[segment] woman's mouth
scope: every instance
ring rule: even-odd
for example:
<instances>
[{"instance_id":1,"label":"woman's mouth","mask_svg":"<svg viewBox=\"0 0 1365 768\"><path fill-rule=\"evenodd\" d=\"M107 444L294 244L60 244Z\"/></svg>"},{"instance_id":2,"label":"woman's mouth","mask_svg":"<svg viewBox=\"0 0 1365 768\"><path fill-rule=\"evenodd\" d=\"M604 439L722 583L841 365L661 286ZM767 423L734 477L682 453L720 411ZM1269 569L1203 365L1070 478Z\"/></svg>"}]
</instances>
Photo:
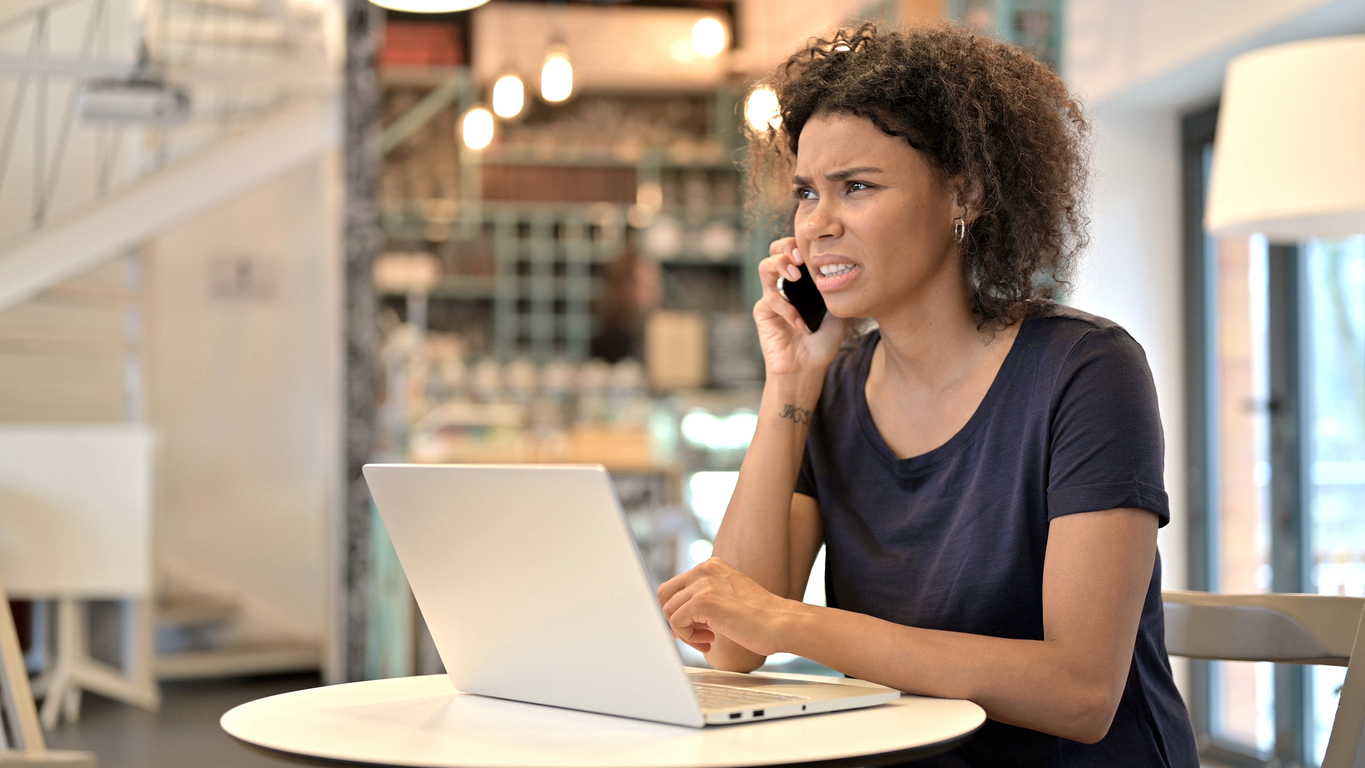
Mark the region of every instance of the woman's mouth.
<instances>
[{"instance_id":1,"label":"woman's mouth","mask_svg":"<svg viewBox=\"0 0 1365 768\"><path fill-rule=\"evenodd\" d=\"M837 290L850 281L862 269L859 265L848 262L837 262L829 264L820 265L814 272L814 278L819 291L826 292Z\"/></svg>"}]
</instances>

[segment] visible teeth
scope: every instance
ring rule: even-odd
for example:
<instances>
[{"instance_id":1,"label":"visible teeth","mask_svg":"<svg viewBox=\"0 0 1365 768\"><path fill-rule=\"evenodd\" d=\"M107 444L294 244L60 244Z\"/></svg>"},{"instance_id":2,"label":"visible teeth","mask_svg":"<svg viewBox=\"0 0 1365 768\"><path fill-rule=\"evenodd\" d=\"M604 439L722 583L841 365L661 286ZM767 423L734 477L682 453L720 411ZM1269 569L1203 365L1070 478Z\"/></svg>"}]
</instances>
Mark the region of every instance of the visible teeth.
<instances>
[{"instance_id":1,"label":"visible teeth","mask_svg":"<svg viewBox=\"0 0 1365 768\"><path fill-rule=\"evenodd\" d=\"M833 265L826 265L819 268L821 276L834 276L843 274L851 271L856 267L851 264L837 264Z\"/></svg>"}]
</instances>

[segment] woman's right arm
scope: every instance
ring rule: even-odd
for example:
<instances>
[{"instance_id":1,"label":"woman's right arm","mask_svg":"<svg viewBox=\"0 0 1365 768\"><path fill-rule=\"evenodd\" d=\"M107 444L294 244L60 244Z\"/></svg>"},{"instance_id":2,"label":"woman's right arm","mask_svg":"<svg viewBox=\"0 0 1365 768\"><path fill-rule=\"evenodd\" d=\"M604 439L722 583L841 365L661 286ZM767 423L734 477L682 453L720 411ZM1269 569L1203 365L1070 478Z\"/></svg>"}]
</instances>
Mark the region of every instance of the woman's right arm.
<instances>
[{"instance_id":1,"label":"woman's right arm","mask_svg":"<svg viewBox=\"0 0 1365 768\"><path fill-rule=\"evenodd\" d=\"M818 506L812 497L793 493L804 450L810 419L818 401L826 372L844 338L845 320L828 316L818 332L810 334L795 308L776 291L777 277L794 278L801 257L792 238L773 242L769 255L759 266L764 295L753 308L767 373L755 434L743 461L737 485L715 540L715 554L774 594L800 601L815 557L823 539ZM718 636L706 656L717 669L748 671L760 666L765 658Z\"/></svg>"}]
</instances>

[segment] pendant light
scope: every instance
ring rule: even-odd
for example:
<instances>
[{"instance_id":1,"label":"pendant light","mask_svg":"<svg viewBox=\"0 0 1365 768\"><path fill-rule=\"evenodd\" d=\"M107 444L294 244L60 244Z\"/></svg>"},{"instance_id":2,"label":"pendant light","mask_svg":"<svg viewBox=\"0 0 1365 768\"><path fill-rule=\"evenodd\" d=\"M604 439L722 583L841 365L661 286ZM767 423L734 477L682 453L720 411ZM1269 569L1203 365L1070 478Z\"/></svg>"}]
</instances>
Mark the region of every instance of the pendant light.
<instances>
[{"instance_id":1,"label":"pendant light","mask_svg":"<svg viewBox=\"0 0 1365 768\"><path fill-rule=\"evenodd\" d=\"M469 10L486 4L489 0L370 0L374 4L387 9L404 12L423 13L449 13Z\"/></svg>"},{"instance_id":2,"label":"pendant light","mask_svg":"<svg viewBox=\"0 0 1365 768\"><path fill-rule=\"evenodd\" d=\"M490 144L493 138L495 129L495 123L493 115L487 108L479 106L473 108L466 112L461 121L461 139L467 148L477 151L482 150Z\"/></svg>"},{"instance_id":3,"label":"pendant light","mask_svg":"<svg viewBox=\"0 0 1365 768\"><path fill-rule=\"evenodd\" d=\"M780 127L781 121L780 106L779 101L774 91L767 86L758 86L751 92L746 101L744 111L746 121L751 129L755 131L764 131Z\"/></svg>"},{"instance_id":4,"label":"pendant light","mask_svg":"<svg viewBox=\"0 0 1365 768\"><path fill-rule=\"evenodd\" d=\"M548 49L541 73L541 94L546 101L554 103L565 101L571 95L573 88L573 71L567 48L561 44L554 44Z\"/></svg>"},{"instance_id":5,"label":"pendant light","mask_svg":"<svg viewBox=\"0 0 1365 768\"><path fill-rule=\"evenodd\" d=\"M715 57L725 50L727 42L727 32L724 25L717 19L710 17L706 17L697 21L692 30L692 47L697 54L704 57Z\"/></svg>"},{"instance_id":6,"label":"pendant light","mask_svg":"<svg viewBox=\"0 0 1365 768\"><path fill-rule=\"evenodd\" d=\"M498 78L494 84L491 97L493 112L498 116L505 119L512 119L521 113L525 104L525 86L520 77L514 73L508 73Z\"/></svg>"}]
</instances>

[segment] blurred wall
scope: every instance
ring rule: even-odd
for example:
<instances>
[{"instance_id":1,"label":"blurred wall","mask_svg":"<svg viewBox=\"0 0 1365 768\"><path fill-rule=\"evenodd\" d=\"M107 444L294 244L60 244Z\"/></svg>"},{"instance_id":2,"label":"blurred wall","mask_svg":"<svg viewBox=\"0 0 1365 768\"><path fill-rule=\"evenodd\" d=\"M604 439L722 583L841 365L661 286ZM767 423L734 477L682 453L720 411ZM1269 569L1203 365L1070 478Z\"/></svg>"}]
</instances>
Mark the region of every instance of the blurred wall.
<instances>
[{"instance_id":1,"label":"blurred wall","mask_svg":"<svg viewBox=\"0 0 1365 768\"><path fill-rule=\"evenodd\" d=\"M136 340L127 330L142 301L136 284L140 256L134 254L104 263L28 301L0 310L0 423L68 423L119 422L137 418L139 400L129 394L130 361L138 359Z\"/></svg>"},{"instance_id":2,"label":"blurred wall","mask_svg":"<svg viewBox=\"0 0 1365 768\"><path fill-rule=\"evenodd\" d=\"M1093 105L1117 102L1161 109L1216 98L1228 58L1245 51L1288 40L1349 33L1359 29L1365 6L1358 0L1099 0L1068 0L1065 5L1065 52L1064 71L1071 87Z\"/></svg>"},{"instance_id":3,"label":"blurred wall","mask_svg":"<svg viewBox=\"0 0 1365 768\"><path fill-rule=\"evenodd\" d=\"M1159 534L1164 584L1168 589L1187 586L1187 509L1186 486L1183 282L1180 225L1179 117L1173 112L1163 114L1117 113L1100 107L1091 110L1095 139L1092 186L1092 241L1074 285L1070 304L1118 322L1144 347L1156 383L1166 442L1166 489L1170 498L1172 520Z\"/></svg>"},{"instance_id":4,"label":"blurred wall","mask_svg":"<svg viewBox=\"0 0 1365 768\"><path fill-rule=\"evenodd\" d=\"M739 4L737 13L740 32L740 48L735 53L735 68L756 75L765 75L798 49L810 37L827 33L842 22L864 16L881 4L873 0L749 0Z\"/></svg>"},{"instance_id":5,"label":"blurred wall","mask_svg":"<svg viewBox=\"0 0 1365 768\"><path fill-rule=\"evenodd\" d=\"M229 589L245 599L247 633L284 631L323 640L329 625L329 522L339 486L340 322L339 156L334 152L294 170L228 204L184 223L150 243L148 356L149 418L161 437L156 552L173 577L196 585Z\"/></svg>"}]
</instances>

